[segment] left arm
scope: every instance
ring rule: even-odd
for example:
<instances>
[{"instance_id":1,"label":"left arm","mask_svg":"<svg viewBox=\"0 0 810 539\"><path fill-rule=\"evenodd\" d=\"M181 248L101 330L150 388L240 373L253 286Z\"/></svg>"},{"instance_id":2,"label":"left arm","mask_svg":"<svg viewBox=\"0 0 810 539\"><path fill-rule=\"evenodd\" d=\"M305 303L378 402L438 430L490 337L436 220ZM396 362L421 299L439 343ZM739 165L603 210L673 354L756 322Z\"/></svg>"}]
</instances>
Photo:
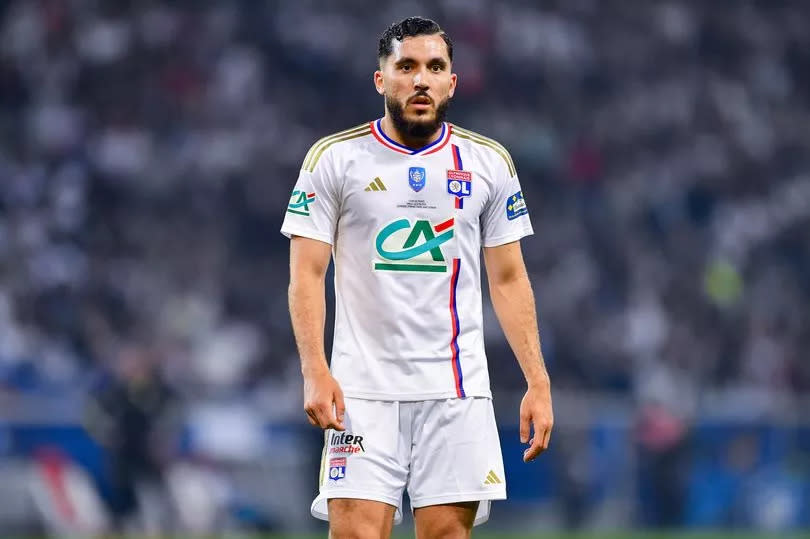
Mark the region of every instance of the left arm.
<instances>
[{"instance_id":1,"label":"left arm","mask_svg":"<svg viewBox=\"0 0 810 539\"><path fill-rule=\"evenodd\" d=\"M540 345L534 298L522 255L519 241L484 249L484 258L493 306L508 342L519 363L527 382L528 388L520 406L520 435L522 443L530 443L530 447L524 452L524 461L531 461L548 447L553 421L553 415L550 388L550 380L544 364ZM530 426L534 427L534 436L529 440Z\"/></svg>"}]
</instances>

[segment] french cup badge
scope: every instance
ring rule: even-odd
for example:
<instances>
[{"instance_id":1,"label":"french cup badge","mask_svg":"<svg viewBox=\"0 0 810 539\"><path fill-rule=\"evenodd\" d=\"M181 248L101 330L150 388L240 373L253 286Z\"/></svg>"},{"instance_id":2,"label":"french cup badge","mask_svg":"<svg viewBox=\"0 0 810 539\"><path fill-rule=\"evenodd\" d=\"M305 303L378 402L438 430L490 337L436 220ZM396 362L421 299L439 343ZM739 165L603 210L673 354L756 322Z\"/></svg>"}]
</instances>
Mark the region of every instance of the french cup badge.
<instances>
[{"instance_id":1,"label":"french cup badge","mask_svg":"<svg viewBox=\"0 0 810 539\"><path fill-rule=\"evenodd\" d=\"M424 187L426 183L426 172L424 167L410 167L408 173L409 184L412 189L417 192L421 191Z\"/></svg>"}]
</instances>

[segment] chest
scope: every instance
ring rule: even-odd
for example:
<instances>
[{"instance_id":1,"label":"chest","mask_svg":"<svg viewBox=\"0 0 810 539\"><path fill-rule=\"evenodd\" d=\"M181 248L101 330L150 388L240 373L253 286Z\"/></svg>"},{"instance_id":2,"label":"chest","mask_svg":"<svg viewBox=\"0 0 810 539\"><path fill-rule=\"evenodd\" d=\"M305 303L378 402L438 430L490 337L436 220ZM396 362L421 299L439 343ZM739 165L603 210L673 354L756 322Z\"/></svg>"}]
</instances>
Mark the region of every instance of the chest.
<instances>
[{"instance_id":1,"label":"chest","mask_svg":"<svg viewBox=\"0 0 810 539\"><path fill-rule=\"evenodd\" d=\"M492 183L473 158L468 158L460 169L450 150L439 154L419 157L390 155L386 153L350 163L345 171L340 219L372 230L397 219L426 220L435 226L453 218L458 231L477 232L480 217L492 195Z\"/></svg>"}]
</instances>

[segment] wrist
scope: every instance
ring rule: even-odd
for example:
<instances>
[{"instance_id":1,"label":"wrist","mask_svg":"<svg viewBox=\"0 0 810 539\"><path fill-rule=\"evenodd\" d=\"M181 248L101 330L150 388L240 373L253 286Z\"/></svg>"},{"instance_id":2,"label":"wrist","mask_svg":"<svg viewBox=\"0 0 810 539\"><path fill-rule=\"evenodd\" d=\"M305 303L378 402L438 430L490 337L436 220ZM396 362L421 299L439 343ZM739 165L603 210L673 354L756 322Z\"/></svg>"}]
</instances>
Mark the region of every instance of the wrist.
<instances>
[{"instance_id":1,"label":"wrist","mask_svg":"<svg viewBox=\"0 0 810 539\"><path fill-rule=\"evenodd\" d=\"M315 361L305 363L307 364L302 364L301 371L304 378L313 378L331 374L330 373L329 367L325 360L317 360Z\"/></svg>"},{"instance_id":2,"label":"wrist","mask_svg":"<svg viewBox=\"0 0 810 539\"><path fill-rule=\"evenodd\" d=\"M528 389L542 389L546 390L550 388L550 379L547 373L543 372L538 374L531 377L527 377L527 383Z\"/></svg>"}]
</instances>

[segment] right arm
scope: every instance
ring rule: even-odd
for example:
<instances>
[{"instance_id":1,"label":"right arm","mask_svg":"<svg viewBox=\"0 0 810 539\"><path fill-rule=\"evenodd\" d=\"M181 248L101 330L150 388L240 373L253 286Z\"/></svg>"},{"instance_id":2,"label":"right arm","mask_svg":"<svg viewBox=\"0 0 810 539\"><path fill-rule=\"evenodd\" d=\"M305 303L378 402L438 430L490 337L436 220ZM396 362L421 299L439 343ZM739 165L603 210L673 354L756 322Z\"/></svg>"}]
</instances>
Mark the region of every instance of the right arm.
<instances>
[{"instance_id":1,"label":"right arm","mask_svg":"<svg viewBox=\"0 0 810 539\"><path fill-rule=\"evenodd\" d=\"M317 240L295 235L291 240L290 255L290 281L288 293L291 321L301 361L301 366L304 382L305 411L311 424L325 429L331 428L342 431L346 429L343 424L345 408L343 394L338 383L331 374L325 357L324 340L325 310L325 277L331 256L331 246L327 243Z\"/></svg>"}]
</instances>

